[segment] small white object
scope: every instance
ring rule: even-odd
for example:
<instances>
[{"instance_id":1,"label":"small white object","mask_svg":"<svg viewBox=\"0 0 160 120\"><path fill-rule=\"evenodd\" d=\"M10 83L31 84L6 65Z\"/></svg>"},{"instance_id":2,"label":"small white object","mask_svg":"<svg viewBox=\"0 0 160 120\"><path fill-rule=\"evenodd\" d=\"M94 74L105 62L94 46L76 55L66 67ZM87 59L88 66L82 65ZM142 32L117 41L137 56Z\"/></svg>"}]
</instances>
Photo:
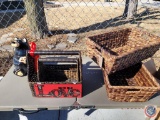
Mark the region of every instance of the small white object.
<instances>
[{"instance_id":1,"label":"small white object","mask_svg":"<svg viewBox=\"0 0 160 120\"><path fill-rule=\"evenodd\" d=\"M14 38L14 40L18 40L18 38Z\"/></svg>"},{"instance_id":2,"label":"small white object","mask_svg":"<svg viewBox=\"0 0 160 120\"><path fill-rule=\"evenodd\" d=\"M37 82L37 84L40 84L38 85L43 84L41 82Z\"/></svg>"},{"instance_id":3,"label":"small white object","mask_svg":"<svg viewBox=\"0 0 160 120\"><path fill-rule=\"evenodd\" d=\"M19 62L26 64L26 57L20 57Z\"/></svg>"},{"instance_id":4,"label":"small white object","mask_svg":"<svg viewBox=\"0 0 160 120\"><path fill-rule=\"evenodd\" d=\"M53 35L53 33L51 31L47 32L51 35Z\"/></svg>"},{"instance_id":5,"label":"small white object","mask_svg":"<svg viewBox=\"0 0 160 120\"><path fill-rule=\"evenodd\" d=\"M56 49L65 49L67 45L66 43L59 43L56 45Z\"/></svg>"},{"instance_id":6,"label":"small white object","mask_svg":"<svg viewBox=\"0 0 160 120\"><path fill-rule=\"evenodd\" d=\"M0 76L0 82L3 78L3 76Z\"/></svg>"},{"instance_id":7,"label":"small white object","mask_svg":"<svg viewBox=\"0 0 160 120\"><path fill-rule=\"evenodd\" d=\"M74 84L77 84L77 80L72 80L70 81Z\"/></svg>"},{"instance_id":8,"label":"small white object","mask_svg":"<svg viewBox=\"0 0 160 120\"><path fill-rule=\"evenodd\" d=\"M53 49L55 46L56 45L48 44L47 46L49 49Z\"/></svg>"},{"instance_id":9,"label":"small white object","mask_svg":"<svg viewBox=\"0 0 160 120\"><path fill-rule=\"evenodd\" d=\"M25 116L21 114L17 114L19 115L19 120L27 120L29 119Z\"/></svg>"},{"instance_id":10,"label":"small white object","mask_svg":"<svg viewBox=\"0 0 160 120\"><path fill-rule=\"evenodd\" d=\"M23 38L23 42L27 42L27 39L25 38Z\"/></svg>"},{"instance_id":11,"label":"small white object","mask_svg":"<svg viewBox=\"0 0 160 120\"><path fill-rule=\"evenodd\" d=\"M68 36L67 42L68 41L71 43L75 43L76 42L78 38L76 34L72 33L67 34Z\"/></svg>"}]
</instances>

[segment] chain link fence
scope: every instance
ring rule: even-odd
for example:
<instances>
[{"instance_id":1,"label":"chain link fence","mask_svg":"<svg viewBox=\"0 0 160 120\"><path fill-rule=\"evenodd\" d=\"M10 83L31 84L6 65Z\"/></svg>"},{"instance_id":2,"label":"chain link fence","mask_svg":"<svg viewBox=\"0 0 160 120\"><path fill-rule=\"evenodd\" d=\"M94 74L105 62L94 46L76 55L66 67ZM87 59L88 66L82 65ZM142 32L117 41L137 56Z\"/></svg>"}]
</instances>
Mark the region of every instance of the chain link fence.
<instances>
[{"instance_id":1,"label":"chain link fence","mask_svg":"<svg viewBox=\"0 0 160 120\"><path fill-rule=\"evenodd\" d=\"M21 38L26 38L30 41L35 41L37 45L37 49L52 49L75 50L81 50L83 55L86 55L85 37L89 35L97 34L109 30L117 29L117 27L140 27L146 29L150 32L156 35L160 36L160 1L146 0L138 0L138 5L136 15L131 19L127 19L123 17L125 8L129 5L125 0L66 0L68 1L62 0L44 0L43 5L44 6L45 18L43 17L38 21L46 20L48 29L51 36L47 37L43 39L39 39L35 38L31 31L29 22L27 18L25 6L23 0L11 1L5 0L1 0L0 5L0 46L1 44L0 51L1 51L0 58L0 64L4 63L0 67L0 76L5 74L5 69L7 65L9 69L12 64L12 58L13 52L12 47L9 46L11 41L16 37ZM155 61L157 69L159 68L160 58L159 50L153 57ZM44 9L43 8L39 8L39 13ZM30 11L34 10L31 6ZM73 40L70 43L69 38ZM5 54L6 51L10 54ZM36 16L38 17L38 13Z\"/></svg>"}]
</instances>

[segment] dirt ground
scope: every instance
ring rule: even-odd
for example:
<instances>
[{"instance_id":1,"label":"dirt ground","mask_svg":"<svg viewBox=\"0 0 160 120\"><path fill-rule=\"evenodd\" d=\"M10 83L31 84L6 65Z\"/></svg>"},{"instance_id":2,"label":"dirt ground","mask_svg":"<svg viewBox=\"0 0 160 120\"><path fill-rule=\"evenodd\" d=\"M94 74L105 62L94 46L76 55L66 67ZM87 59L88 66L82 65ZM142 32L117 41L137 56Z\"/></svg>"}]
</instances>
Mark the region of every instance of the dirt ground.
<instances>
[{"instance_id":1,"label":"dirt ground","mask_svg":"<svg viewBox=\"0 0 160 120\"><path fill-rule=\"evenodd\" d=\"M131 20L127 20L122 18L122 16L124 8L123 6L106 6L100 5L102 6L79 6L63 7L59 7L51 8L53 7L45 8L45 10L46 18L49 30L53 33L53 36L48 37L44 39L35 39L31 32L29 28L29 24L27 20L27 16L23 15L15 21L10 24L9 26L5 23L7 27L5 28L1 27L0 30L0 38L3 34L12 33L14 34L10 37L13 38L17 37L22 38L26 38L30 41L34 41L37 45L37 49L48 49L47 45L49 44L56 45L59 43L63 42L67 44L67 46L64 50L80 50L84 56L85 54L86 56L86 51L85 38L88 36L105 32L109 30L117 29L117 27L140 27L146 29L150 32L156 35L160 35L160 16L159 9L144 8L140 7L138 9L136 18ZM69 33L76 33L79 39L78 39L76 43L69 43L67 40L67 34ZM1 71L5 71L7 71L10 66L12 65L12 62L6 63L6 65L9 66L6 70L4 70L4 67L0 66ZM155 56L155 62L160 63L158 58L160 57L159 51ZM18 29L23 27L23 30L17 31L15 30ZM1 72L0 71L0 76L5 74L5 72ZM6 44L10 44L10 40L9 42L3 43ZM0 61L3 61L2 57L0 57ZM3 56L3 54L1 51L1 56ZM160 66L159 64L155 66ZM11 18L9 19L12 19L12 15Z\"/></svg>"}]
</instances>

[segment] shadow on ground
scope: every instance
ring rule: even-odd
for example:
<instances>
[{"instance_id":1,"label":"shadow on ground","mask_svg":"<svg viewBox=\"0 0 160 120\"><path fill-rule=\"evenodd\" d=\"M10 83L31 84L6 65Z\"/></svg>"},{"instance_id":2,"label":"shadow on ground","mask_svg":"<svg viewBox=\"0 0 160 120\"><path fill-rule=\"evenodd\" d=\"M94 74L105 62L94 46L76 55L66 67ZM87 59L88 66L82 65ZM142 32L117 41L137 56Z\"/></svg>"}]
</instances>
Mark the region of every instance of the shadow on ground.
<instances>
[{"instance_id":1,"label":"shadow on ground","mask_svg":"<svg viewBox=\"0 0 160 120\"><path fill-rule=\"evenodd\" d=\"M129 23L134 24L136 24L138 26L144 21L149 19L152 20L150 19L154 20L158 20L156 21L160 20L160 18L157 18L160 16L159 9L154 9L146 8L144 11L136 15L137 16L133 19L131 19L127 20L127 19L123 17L123 15L113 18L104 21L99 23L93 24L92 25L80 28L79 29L69 30L61 29L63 30L52 30L52 33L55 34L65 34L73 32L74 33L82 33L91 31L95 30L104 29L110 27L114 27L124 25ZM160 24L158 23L151 23L154 24Z\"/></svg>"},{"instance_id":2,"label":"shadow on ground","mask_svg":"<svg viewBox=\"0 0 160 120\"><path fill-rule=\"evenodd\" d=\"M103 78L102 71L98 66L93 66L89 65L93 62L92 61L88 61L84 66L83 64L83 71L82 69L83 73L83 83L82 81L83 89L83 96L85 96L102 87L104 84Z\"/></svg>"},{"instance_id":3,"label":"shadow on ground","mask_svg":"<svg viewBox=\"0 0 160 120\"><path fill-rule=\"evenodd\" d=\"M21 18L25 15L24 5L23 1L4 1L6 2L1 2L0 5L0 28L5 28L9 26L20 19Z\"/></svg>"},{"instance_id":4,"label":"shadow on ground","mask_svg":"<svg viewBox=\"0 0 160 120\"><path fill-rule=\"evenodd\" d=\"M16 0L18 1L14 0L16 1L6 1L0 2L0 10L7 10L20 9L24 9L24 2L22 1Z\"/></svg>"},{"instance_id":5,"label":"shadow on ground","mask_svg":"<svg viewBox=\"0 0 160 120\"><path fill-rule=\"evenodd\" d=\"M0 112L0 120L59 120L59 110L49 110L45 111L41 111L37 113L31 114L19 114L19 112L15 111L4 111Z\"/></svg>"},{"instance_id":6,"label":"shadow on ground","mask_svg":"<svg viewBox=\"0 0 160 120\"><path fill-rule=\"evenodd\" d=\"M6 11L2 12L1 10L0 15L0 28L5 28L9 26L20 19L21 18L25 15L25 12L23 11L18 12L20 11L7 11L9 12Z\"/></svg>"},{"instance_id":7,"label":"shadow on ground","mask_svg":"<svg viewBox=\"0 0 160 120\"><path fill-rule=\"evenodd\" d=\"M1 111L0 114L0 120L19 120L18 112L16 111Z\"/></svg>"}]
</instances>

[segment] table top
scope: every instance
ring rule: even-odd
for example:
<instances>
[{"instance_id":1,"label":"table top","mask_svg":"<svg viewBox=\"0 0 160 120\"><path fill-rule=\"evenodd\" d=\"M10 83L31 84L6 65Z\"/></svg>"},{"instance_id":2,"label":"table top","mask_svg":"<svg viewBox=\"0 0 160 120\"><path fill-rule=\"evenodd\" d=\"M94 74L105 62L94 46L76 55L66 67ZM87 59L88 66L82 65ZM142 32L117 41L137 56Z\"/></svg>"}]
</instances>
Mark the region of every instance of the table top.
<instances>
[{"instance_id":1,"label":"table top","mask_svg":"<svg viewBox=\"0 0 160 120\"><path fill-rule=\"evenodd\" d=\"M2 110L9 111L14 109L15 108L22 108L32 110L37 110L37 108L42 108L55 109L59 109L59 106L72 106L72 105L76 100L76 98L63 98L65 99L59 98L39 98L33 97L30 89L29 84L27 80L27 76L23 77L19 77L13 74L13 70L14 68L13 65L6 75L2 80L0 83L0 110Z\"/></svg>"},{"instance_id":2,"label":"table top","mask_svg":"<svg viewBox=\"0 0 160 120\"><path fill-rule=\"evenodd\" d=\"M39 98L33 97L27 80L27 76L23 77L14 76L13 71L14 68L13 65L6 75L2 80L0 83L0 97L1 95L0 102L0 110L6 111L10 111L14 109L15 108L22 108L26 110L37 110L38 108L59 109L64 107L74 106L75 102L81 106L85 106L83 108L86 106L90 107L94 106L96 108L104 108L108 109L113 108L143 108L147 105L154 105L158 107L160 107L160 94L158 93L149 100L150 101L144 102L117 102L109 100L107 97L106 89L104 83L101 69L88 57L84 57L82 58L83 64L83 83L82 81L83 87L83 97L81 98ZM145 64L149 71L153 74L156 72L155 66L153 60L151 60L145 63Z\"/></svg>"}]
</instances>

